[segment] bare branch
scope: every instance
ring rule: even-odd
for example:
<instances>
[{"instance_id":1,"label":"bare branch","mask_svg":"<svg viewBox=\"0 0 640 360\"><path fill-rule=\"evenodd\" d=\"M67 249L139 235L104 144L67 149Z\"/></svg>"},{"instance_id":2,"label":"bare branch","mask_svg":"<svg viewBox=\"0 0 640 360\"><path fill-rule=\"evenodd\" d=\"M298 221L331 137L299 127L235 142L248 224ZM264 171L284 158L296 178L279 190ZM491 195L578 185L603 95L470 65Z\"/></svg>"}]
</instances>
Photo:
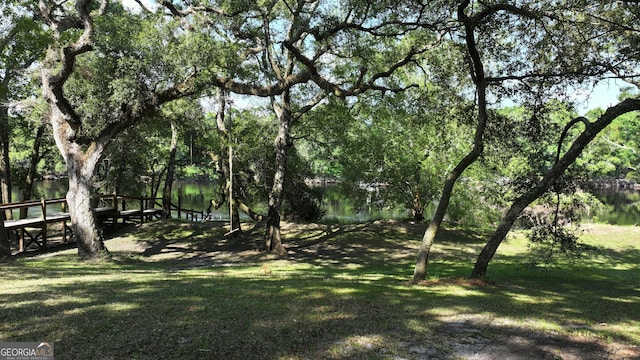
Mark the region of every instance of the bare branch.
<instances>
[{"instance_id":1,"label":"bare branch","mask_svg":"<svg viewBox=\"0 0 640 360\"><path fill-rule=\"evenodd\" d=\"M584 132L588 130L591 124L587 118L583 117L577 117L565 125L565 127L562 132L558 142L557 153L556 155L555 164L557 164L559 160L563 142L568 133L568 132L573 125L579 122L583 123L585 127L585 128Z\"/></svg>"},{"instance_id":2,"label":"bare branch","mask_svg":"<svg viewBox=\"0 0 640 360\"><path fill-rule=\"evenodd\" d=\"M300 73L288 76L273 84L261 86L249 83L244 83L228 77L217 77L212 79L207 82L214 86L226 89L237 94L252 95L263 97L268 97L282 94L285 90L290 88L295 85L307 82L312 79L309 71L305 71Z\"/></svg>"},{"instance_id":3,"label":"bare branch","mask_svg":"<svg viewBox=\"0 0 640 360\"><path fill-rule=\"evenodd\" d=\"M438 45L441 41L444 33L441 33L435 42L421 49L412 49L408 51L404 58L389 66L387 70L374 74L364 83L364 78L369 69L361 68L358 79L348 88L342 88L339 84L329 81L320 75L314 60L307 57L290 41L284 41L283 44L297 60L305 66L309 71L313 82L325 91L339 97L356 96L369 90L388 91L396 92L406 90L414 85L402 88L391 88L375 84L375 82L383 78L389 78L400 68L408 64L414 60L416 56L425 52Z\"/></svg>"},{"instance_id":4,"label":"bare branch","mask_svg":"<svg viewBox=\"0 0 640 360\"><path fill-rule=\"evenodd\" d=\"M223 133L224 135L228 135L228 131L225 125L225 121L226 99L226 94L224 89L217 88L217 97L216 95L218 106L218 110L216 116L216 121L217 127L219 132Z\"/></svg>"},{"instance_id":5,"label":"bare branch","mask_svg":"<svg viewBox=\"0 0 640 360\"><path fill-rule=\"evenodd\" d=\"M110 0L102 0L101 3L98 13L98 15L100 15L101 16L105 14L108 6L110 2Z\"/></svg>"},{"instance_id":6,"label":"bare branch","mask_svg":"<svg viewBox=\"0 0 640 360\"><path fill-rule=\"evenodd\" d=\"M207 6L189 6L182 10L177 8L171 1L165 0L158 0L157 3L161 6L165 7L169 11L172 16L181 18L196 14L201 12L211 14L223 16L228 18L232 18L244 12L246 10L239 10L232 12L227 12L219 8Z\"/></svg>"},{"instance_id":7,"label":"bare branch","mask_svg":"<svg viewBox=\"0 0 640 360\"><path fill-rule=\"evenodd\" d=\"M475 15L469 18L475 25L480 22L485 18L498 12L503 11L516 15L531 19L538 19L544 16L552 16L548 14L544 14L527 9L504 3L491 5L490 6L486 5L484 9Z\"/></svg>"},{"instance_id":8,"label":"bare branch","mask_svg":"<svg viewBox=\"0 0 640 360\"><path fill-rule=\"evenodd\" d=\"M148 14L153 14L153 11L145 6L142 2L141 0L134 0L139 6L142 10Z\"/></svg>"},{"instance_id":9,"label":"bare branch","mask_svg":"<svg viewBox=\"0 0 640 360\"><path fill-rule=\"evenodd\" d=\"M588 16L594 19L601 21L619 29L626 31L635 32L640 33L640 28L634 27L628 24L614 21L592 13L589 13Z\"/></svg>"}]
</instances>

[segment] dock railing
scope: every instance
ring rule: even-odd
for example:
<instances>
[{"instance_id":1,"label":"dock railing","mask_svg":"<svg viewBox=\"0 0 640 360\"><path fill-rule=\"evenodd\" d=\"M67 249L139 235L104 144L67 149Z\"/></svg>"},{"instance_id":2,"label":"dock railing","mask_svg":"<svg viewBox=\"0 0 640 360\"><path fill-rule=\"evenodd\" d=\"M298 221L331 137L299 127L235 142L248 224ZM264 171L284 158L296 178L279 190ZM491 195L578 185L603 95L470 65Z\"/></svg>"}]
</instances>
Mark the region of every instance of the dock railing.
<instances>
[{"instance_id":1,"label":"dock railing","mask_svg":"<svg viewBox=\"0 0 640 360\"><path fill-rule=\"evenodd\" d=\"M48 247L48 240L56 236L61 239L62 244L74 241L70 216L65 198L50 199L30 200L4 204L0 204L0 214L11 213L9 219L0 222L0 230L6 233L9 238L13 240L18 252L23 252L28 249L43 250ZM92 204L98 225L102 227L111 226L115 228L126 223L143 223L159 219L162 215L162 198L140 197L114 194L96 195L92 197ZM171 203L171 218L175 214L178 219L192 221L202 221L205 215L203 210L186 209L182 208L182 198L178 195L178 205Z\"/></svg>"}]
</instances>

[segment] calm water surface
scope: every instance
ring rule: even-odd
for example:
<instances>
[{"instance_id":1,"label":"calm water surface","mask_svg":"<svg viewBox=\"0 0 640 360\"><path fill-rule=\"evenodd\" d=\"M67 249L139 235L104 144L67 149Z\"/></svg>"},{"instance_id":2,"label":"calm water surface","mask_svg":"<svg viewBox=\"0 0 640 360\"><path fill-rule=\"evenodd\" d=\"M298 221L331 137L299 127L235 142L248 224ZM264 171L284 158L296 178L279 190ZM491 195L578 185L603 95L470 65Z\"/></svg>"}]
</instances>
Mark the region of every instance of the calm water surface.
<instances>
[{"instance_id":1,"label":"calm water surface","mask_svg":"<svg viewBox=\"0 0 640 360\"><path fill-rule=\"evenodd\" d=\"M349 222L360 222L372 219L409 217L410 213L405 209L398 208L394 209L382 208L371 206L360 209L355 207L353 201L339 194L335 189L327 188L323 196L323 202L326 212L325 219ZM593 221L619 225L631 225L640 224L640 192L636 191L609 191L595 194L605 205L604 209L593 215ZM180 200L182 208L203 211L207 209L210 200L214 198L217 190L215 183L207 184L177 182L173 187L172 202L177 205ZM43 197L49 199L65 197L68 186L67 181L38 181L36 188L37 194L36 198ZM212 214L217 219L228 219L228 206L223 206ZM14 191L13 196L14 202L22 198L20 191Z\"/></svg>"}]
</instances>

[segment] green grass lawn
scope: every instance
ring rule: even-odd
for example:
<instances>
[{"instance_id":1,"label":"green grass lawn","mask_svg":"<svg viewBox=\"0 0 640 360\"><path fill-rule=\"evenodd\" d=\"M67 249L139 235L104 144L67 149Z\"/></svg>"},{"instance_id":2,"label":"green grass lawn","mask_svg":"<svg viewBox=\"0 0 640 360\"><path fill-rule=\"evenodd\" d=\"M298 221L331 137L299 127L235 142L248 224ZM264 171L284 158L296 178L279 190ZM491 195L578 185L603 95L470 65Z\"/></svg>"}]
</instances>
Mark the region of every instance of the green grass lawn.
<instances>
[{"instance_id":1,"label":"green grass lawn","mask_svg":"<svg viewBox=\"0 0 640 360\"><path fill-rule=\"evenodd\" d=\"M73 250L22 258L0 267L0 341L55 341L56 359L389 359L464 358L472 353L503 354L508 351L526 358L563 358L563 353L583 354L581 358L640 358L640 228L590 225L582 239L598 248L578 261L565 261L550 268L529 267L526 242L522 236L512 236L502 246L488 270L489 283L466 282L486 233L454 230L442 231L433 250L427 282L419 285L408 284L424 226L395 221L352 225L285 225L284 232L289 255L281 259L255 251L263 228L250 229L240 239L223 239L226 229L209 224L148 223L107 241L112 259L80 263Z\"/></svg>"}]
</instances>

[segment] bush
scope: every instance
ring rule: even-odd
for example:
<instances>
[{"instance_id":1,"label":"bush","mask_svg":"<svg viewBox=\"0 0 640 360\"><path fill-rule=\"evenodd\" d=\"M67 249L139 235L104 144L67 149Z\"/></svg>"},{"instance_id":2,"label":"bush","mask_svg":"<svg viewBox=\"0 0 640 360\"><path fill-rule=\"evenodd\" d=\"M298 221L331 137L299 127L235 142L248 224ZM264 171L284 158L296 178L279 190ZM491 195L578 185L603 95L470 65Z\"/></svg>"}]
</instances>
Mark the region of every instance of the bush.
<instances>
[{"instance_id":1,"label":"bush","mask_svg":"<svg viewBox=\"0 0 640 360\"><path fill-rule=\"evenodd\" d=\"M578 222L602 204L590 194L579 191L571 194L563 194L560 198L560 204L557 204L557 196L554 205L553 194L549 194L535 205L527 209L521 216L521 224L530 229L528 236L530 241L529 248L532 252L531 265L549 265L558 261L558 256L571 259L575 259L581 256L585 251L593 248L579 242L579 234L581 230Z\"/></svg>"},{"instance_id":2,"label":"bush","mask_svg":"<svg viewBox=\"0 0 640 360\"><path fill-rule=\"evenodd\" d=\"M322 189L314 189L305 184L304 181L299 180L285 188L285 202L283 212L286 214L291 214L294 219L311 222L320 220L324 216L326 212L322 207Z\"/></svg>"}]
</instances>

